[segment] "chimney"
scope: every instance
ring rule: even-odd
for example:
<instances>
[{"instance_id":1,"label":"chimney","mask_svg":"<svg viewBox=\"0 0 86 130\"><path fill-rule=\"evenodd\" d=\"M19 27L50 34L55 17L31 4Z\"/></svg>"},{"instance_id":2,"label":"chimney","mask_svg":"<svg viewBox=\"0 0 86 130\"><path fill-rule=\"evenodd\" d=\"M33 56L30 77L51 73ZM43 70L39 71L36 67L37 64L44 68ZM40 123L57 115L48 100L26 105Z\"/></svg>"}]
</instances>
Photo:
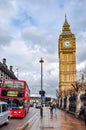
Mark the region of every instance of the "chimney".
<instances>
[{"instance_id":1,"label":"chimney","mask_svg":"<svg viewBox=\"0 0 86 130\"><path fill-rule=\"evenodd\" d=\"M13 67L14 66L10 66L10 71L12 71Z\"/></svg>"},{"instance_id":2,"label":"chimney","mask_svg":"<svg viewBox=\"0 0 86 130\"><path fill-rule=\"evenodd\" d=\"M3 64L6 65L6 60L7 59L3 58Z\"/></svg>"}]
</instances>

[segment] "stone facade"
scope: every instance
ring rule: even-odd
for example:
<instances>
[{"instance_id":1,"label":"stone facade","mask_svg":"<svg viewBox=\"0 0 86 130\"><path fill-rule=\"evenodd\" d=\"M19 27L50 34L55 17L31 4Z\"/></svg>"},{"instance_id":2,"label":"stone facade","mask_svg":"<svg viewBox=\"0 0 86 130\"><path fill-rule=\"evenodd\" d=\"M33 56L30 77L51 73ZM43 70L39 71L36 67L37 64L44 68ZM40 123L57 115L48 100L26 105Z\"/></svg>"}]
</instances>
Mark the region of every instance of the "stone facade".
<instances>
[{"instance_id":1,"label":"stone facade","mask_svg":"<svg viewBox=\"0 0 86 130\"><path fill-rule=\"evenodd\" d=\"M13 67L14 66L10 66L9 70L8 67L6 64L6 59L4 57L2 62L0 62L0 81L1 81L5 79L17 79L17 78L14 74L13 69L12 71Z\"/></svg>"}]
</instances>

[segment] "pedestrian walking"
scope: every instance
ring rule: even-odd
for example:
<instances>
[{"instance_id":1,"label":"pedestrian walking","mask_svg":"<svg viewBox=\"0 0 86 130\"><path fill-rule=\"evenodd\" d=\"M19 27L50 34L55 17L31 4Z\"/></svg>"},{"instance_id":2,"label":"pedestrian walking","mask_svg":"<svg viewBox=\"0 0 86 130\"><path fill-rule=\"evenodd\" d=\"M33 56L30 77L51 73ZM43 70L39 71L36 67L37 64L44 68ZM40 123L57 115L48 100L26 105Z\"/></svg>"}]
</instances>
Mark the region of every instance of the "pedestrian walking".
<instances>
[{"instance_id":1,"label":"pedestrian walking","mask_svg":"<svg viewBox=\"0 0 86 130\"><path fill-rule=\"evenodd\" d=\"M56 116L57 106L56 102L54 100L53 105L53 115Z\"/></svg>"},{"instance_id":2,"label":"pedestrian walking","mask_svg":"<svg viewBox=\"0 0 86 130\"><path fill-rule=\"evenodd\" d=\"M81 107L80 114L78 115L82 115L85 123L85 127L86 125L86 102L84 102L84 106Z\"/></svg>"},{"instance_id":3,"label":"pedestrian walking","mask_svg":"<svg viewBox=\"0 0 86 130\"><path fill-rule=\"evenodd\" d=\"M54 103L50 102L50 113L52 116L53 112L53 104Z\"/></svg>"},{"instance_id":4,"label":"pedestrian walking","mask_svg":"<svg viewBox=\"0 0 86 130\"><path fill-rule=\"evenodd\" d=\"M52 101L50 104L50 108L51 118L53 115L56 116L56 112L57 106L55 101Z\"/></svg>"}]
</instances>

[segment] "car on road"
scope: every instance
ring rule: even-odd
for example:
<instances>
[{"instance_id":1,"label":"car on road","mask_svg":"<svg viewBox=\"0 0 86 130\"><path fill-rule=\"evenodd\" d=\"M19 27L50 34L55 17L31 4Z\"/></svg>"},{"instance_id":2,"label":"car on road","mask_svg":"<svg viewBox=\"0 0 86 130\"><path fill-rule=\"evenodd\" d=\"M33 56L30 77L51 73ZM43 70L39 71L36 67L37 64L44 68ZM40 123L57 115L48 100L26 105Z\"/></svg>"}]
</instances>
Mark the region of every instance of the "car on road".
<instances>
[{"instance_id":1,"label":"car on road","mask_svg":"<svg viewBox=\"0 0 86 130\"><path fill-rule=\"evenodd\" d=\"M9 121L10 114L8 108L7 103L5 102L1 102L0 100L0 125L5 124L7 124Z\"/></svg>"},{"instance_id":2,"label":"car on road","mask_svg":"<svg viewBox=\"0 0 86 130\"><path fill-rule=\"evenodd\" d=\"M39 102L37 102L35 106L35 108L41 108L41 103Z\"/></svg>"}]
</instances>

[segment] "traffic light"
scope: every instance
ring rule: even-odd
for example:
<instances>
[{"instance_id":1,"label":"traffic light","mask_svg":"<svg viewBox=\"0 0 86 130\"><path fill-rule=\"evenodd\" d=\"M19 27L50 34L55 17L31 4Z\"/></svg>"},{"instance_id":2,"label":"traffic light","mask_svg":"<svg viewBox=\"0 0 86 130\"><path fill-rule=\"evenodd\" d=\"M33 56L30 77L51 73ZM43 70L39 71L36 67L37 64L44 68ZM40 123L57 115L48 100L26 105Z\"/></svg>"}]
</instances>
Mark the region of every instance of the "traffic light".
<instances>
[{"instance_id":1,"label":"traffic light","mask_svg":"<svg viewBox=\"0 0 86 130\"><path fill-rule=\"evenodd\" d=\"M45 96L45 91L43 90L41 91L39 91L39 93L41 96Z\"/></svg>"}]
</instances>

